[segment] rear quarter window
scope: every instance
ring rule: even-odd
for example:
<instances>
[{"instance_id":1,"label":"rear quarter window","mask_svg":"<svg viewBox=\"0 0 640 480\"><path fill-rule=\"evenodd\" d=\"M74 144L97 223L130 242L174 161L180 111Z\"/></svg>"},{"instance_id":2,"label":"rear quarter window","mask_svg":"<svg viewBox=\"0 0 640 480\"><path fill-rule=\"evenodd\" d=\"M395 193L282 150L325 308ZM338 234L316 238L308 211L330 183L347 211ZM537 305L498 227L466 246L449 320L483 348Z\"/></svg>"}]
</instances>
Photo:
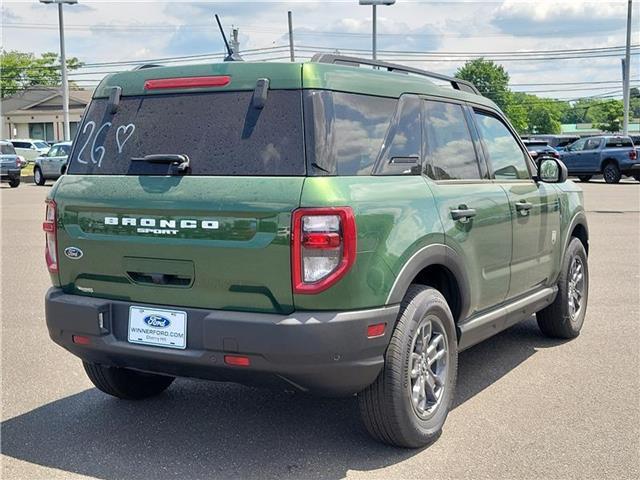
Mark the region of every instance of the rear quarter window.
<instances>
[{"instance_id":1,"label":"rear quarter window","mask_svg":"<svg viewBox=\"0 0 640 480\"><path fill-rule=\"evenodd\" d=\"M252 103L253 92L214 92L123 97L115 114L108 113L108 99L97 99L92 101L76 139L70 159L69 174L131 175L167 175L172 166L131 160L153 154L174 154L187 155L190 160L190 175L271 176L305 175L301 91L271 90L263 109L256 109Z\"/></svg>"},{"instance_id":2,"label":"rear quarter window","mask_svg":"<svg viewBox=\"0 0 640 480\"><path fill-rule=\"evenodd\" d=\"M308 161L314 174L348 175L369 175L382 149L384 140L397 104L397 99L339 92L310 90L305 92L305 119Z\"/></svg>"},{"instance_id":3,"label":"rear quarter window","mask_svg":"<svg viewBox=\"0 0 640 480\"><path fill-rule=\"evenodd\" d=\"M14 147L10 144L0 144L0 153L4 155L15 155L16 153Z\"/></svg>"},{"instance_id":4,"label":"rear quarter window","mask_svg":"<svg viewBox=\"0 0 640 480\"><path fill-rule=\"evenodd\" d=\"M631 148L634 146L632 140L629 138L609 138L606 143L605 148Z\"/></svg>"}]
</instances>

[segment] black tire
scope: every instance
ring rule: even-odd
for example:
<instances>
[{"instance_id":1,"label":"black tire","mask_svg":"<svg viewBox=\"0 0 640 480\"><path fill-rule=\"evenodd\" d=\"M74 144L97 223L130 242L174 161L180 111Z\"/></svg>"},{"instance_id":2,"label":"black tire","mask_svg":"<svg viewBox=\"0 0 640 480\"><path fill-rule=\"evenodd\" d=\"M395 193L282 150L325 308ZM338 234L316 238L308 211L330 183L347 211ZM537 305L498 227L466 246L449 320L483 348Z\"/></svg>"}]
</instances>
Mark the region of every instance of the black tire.
<instances>
[{"instance_id":1,"label":"black tire","mask_svg":"<svg viewBox=\"0 0 640 480\"><path fill-rule=\"evenodd\" d=\"M547 336L554 338L571 339L578 336L583 325L588 301L589 281L589 274L586 251L580 240L574 237L569 244L563 260L562 269L557 285L558 293L553 303L537 313L537 322L541 331ZM584 282L582 299L579 311L572 317L569 299L571 289L569 284L572 264L577 257L581 263Z\"/></svg>"},{"instance_id":2,"label":"black tire","mask_svg":"<svg viewBox=\"0 0 640 480\"><path fill-rule=\"evenodd\" d=\"M9 180L9 184L11 188L16 188L20 185L21 181L22 180L18 177L16 178L12 178Z\"/></svg>"},{"instance_id":3,"label":"black tire","mask_svg":"<svg viewBox=\"0 0 640 480\"><path fill-rule=\"evenodd\" d=\"M636 174L633 176L636 181L640 182L640 174Z\"/></svg>"},{"instance_id":4,"label":"black tire","mask_svg":"<svg viewBox=\"0 0 640 480\"><path fill-rule=\"evenodd\" d=\"M83 362L85 372L96 388L105 393L121 399L136 400L147 398L160 394L170 386L174 379L173 377L139 372L124 368L111 367L85 362Z\"/></svg>"},{"instance_id":5,"label":"black tire","mask_svg":"<svg viewBox=\"0 0 640 480\"><path fill-rule=\"evenodd\" d=\"M603 171L603 177L606 183L610 184L614 184L619 183L621 178L621 174L619 169L617 165L613 162L609 162L604 166Z\"/></svg>"},{"instance_id":6,"label":"black tire","mask_svg":"<svg viewBox=\"0 0 640 480\"><path fill-rule=\"evenodd\" d=\"M402 302L400 312L385 355L384 367L374 383L358 394L358 401L362 419L367 430L373 437L382 442L399 447L416 448L425 446L438 439L453 401L457 374L457 340L454 320L447 302L440 292L432 288L421 285L411 285ZM414 345L417 346L419 327L426 321L432 322L444 333L446 349L443 356L446 367L446 375L440 398L426 418L421 418L411 399L412 378L411 369L420 370L420 362L411 362Z\"/></svg>"},{"instance_id":7,"label":"black tire","mask_svg":"<svg viewBox=\"0 0 640 480\"><path fill-rule=\"evenodd\" d=\"M37 185L41 186L45 185L46 180L43 175L41 170L39 167L35 167L34 170L34 183Z\"/></svg>"},{"instance_id":8,"label":"black tire","mask_svg":"<svg viewBox=\"0 0 640 480\"><path fill-rule=\"evenodd\" d=\"M580 175L582 176L578 176L579 180L582 182L589 182L592 177L592 175Z\"/></svg>"}]
</instances>

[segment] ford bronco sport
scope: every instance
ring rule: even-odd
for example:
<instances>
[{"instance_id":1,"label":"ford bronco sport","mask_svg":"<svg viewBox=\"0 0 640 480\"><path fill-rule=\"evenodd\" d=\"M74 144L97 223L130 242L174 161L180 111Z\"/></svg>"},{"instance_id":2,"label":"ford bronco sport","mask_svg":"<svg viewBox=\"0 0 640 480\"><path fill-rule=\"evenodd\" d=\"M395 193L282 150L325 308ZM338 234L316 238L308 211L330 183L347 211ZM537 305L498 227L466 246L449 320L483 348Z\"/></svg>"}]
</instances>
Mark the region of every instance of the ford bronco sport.
<instances>
[{"instance_id":1,"label":"ford bronco sport","mask_svg":"<svg viewBox=\"0 0 640 480\"><path fill-rule=\"evenodd\" d=\"M386 63L323 54L306 63L229 63L141 69L107 76L96 90L74 142L67 173L56 182L47 199L45 223L46 261L53 285L46 295L46 319L51 339L82 359L87 374L98 389L122 399L140 399L161 393L178 376L266 385L330 396L357 396L365 426L374 437L390 444L416 448L437 439L454 397L459 352L534 314L543 333L564 339L578 336L584 320L588 291L588 232L580 189L566 180L567 170L557 158L540 157L535 165L502 112L468 82Z\"/></svg>"}]
</instances>

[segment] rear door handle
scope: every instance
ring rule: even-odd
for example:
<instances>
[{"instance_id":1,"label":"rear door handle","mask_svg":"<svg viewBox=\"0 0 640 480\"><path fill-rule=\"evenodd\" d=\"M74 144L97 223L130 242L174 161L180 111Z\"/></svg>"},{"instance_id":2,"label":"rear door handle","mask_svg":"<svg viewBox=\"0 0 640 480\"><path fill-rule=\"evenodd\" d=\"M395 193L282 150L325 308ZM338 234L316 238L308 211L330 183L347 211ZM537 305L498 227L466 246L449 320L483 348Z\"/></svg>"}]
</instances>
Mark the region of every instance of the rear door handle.
<instances>
[{"instance_id":1,"label":"rear door handle","mask_svg":"<svg viewBox=\"0 0 640 480\"><path fill-rule=\"evenodd\" d=\"M471 208L465 208L467 207L462 205L457 209L451 210L451 216L453 220L464 222L468 221L471 218L476 216L476 210Z\"/></svg>"}]
</instances>

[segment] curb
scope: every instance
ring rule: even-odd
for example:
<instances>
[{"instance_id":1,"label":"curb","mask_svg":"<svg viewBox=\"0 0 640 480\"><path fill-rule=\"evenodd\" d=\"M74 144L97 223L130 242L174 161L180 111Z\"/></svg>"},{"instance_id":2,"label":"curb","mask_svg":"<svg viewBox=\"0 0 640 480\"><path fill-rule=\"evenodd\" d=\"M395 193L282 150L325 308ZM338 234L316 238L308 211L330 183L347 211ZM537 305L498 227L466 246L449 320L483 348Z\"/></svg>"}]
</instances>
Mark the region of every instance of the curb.
<instances>
[{"instance_id":1,"label":"curb","mask_svg":"<svg viewBox=\"0 0 640 480\"><path fill-rule=\"evenodd\" d=\"M21 178L21 183L34 183L34 179L33 175L27 175L19 177Z\"/></svg>"}]
</instances>

